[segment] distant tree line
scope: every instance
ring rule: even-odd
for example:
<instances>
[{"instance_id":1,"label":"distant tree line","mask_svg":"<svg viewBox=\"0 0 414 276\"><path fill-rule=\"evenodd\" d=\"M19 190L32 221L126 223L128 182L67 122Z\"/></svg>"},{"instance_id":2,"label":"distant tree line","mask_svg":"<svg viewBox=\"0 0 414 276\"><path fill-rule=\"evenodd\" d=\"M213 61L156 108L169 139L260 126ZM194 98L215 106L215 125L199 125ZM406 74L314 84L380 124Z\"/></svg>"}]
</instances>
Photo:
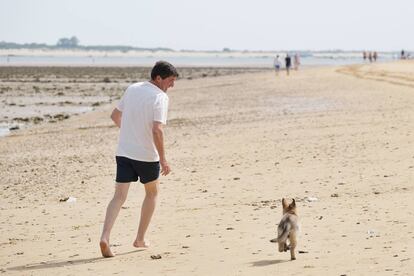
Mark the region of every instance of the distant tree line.
<instances>
[{"instance_id":1,"label":"distant tree line","mask_svg":"<svg viewBox=\"0 0 414 276\"><path fill-rule=\"evenodd\" d=\"M70 37L72 38L60 38L57 43L56 46L62 48L74 48L78 47L79 41L79 39L75 36Z\"/></svg>"},{"instance_id":2,"label":"distant tree line","mask_svg":"<svg viewBox=\"0 0 414 276\"><path fill-rule=\"evenodd\" d=\"M61 38L57 41L56 45L48 45L44 43L26 43L22 44L11 42L0 41L0 49L63 49L61 48L70 49L90 50L107 51L119 51L126 52L134 50L137 51L174 51L173 49L160 47L154 48L144 48L128 46L119 45L109 46L104 45L88 46L84 46L79 44L79 40L75 35L70 38Z\"/></svg>"}]
</instances>

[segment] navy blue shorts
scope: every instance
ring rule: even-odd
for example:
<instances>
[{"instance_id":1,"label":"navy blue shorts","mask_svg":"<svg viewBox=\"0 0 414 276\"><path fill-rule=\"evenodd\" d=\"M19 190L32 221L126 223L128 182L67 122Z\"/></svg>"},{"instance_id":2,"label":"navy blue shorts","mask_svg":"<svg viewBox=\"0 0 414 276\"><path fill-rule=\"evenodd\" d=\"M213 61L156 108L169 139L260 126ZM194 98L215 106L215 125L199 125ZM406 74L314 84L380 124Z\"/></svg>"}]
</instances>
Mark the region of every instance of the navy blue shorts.
<instances>
[{"instance_id":1,"label":"navy blue shorts","mask_svg":"<svg viewBox=\"0 0 414 276\"><path fill-rule=\"evenodd\" d=\"M159 179L160 170L160 166L159 162L147 162L135 160L125 157L120 156L116 156L117 169L116 176L116 182L121 183L135 182L139 179L141 183L145 184L152 181Z\"/></svg>"}]
</instances>

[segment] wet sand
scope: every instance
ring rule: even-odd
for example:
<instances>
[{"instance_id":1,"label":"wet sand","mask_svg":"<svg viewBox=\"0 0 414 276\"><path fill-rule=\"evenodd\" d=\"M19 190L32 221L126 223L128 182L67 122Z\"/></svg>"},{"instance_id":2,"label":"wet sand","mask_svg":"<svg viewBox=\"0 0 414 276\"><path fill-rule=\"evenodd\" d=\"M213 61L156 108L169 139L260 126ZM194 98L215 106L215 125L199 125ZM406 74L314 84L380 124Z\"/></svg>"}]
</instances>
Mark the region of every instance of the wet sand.
<instances>
[{"instance_id":1,"label":"wet sand","mask_svg":"<svg viewBox=\"0 0 414 276\"><path fill-rule=\"evenodd\" d=\"M194 275L410 275L414 269L413 181L414 161L414 91L413 62L308 69L276 77L272 71L191 78L183 77L169 93L170 99L169 123L166 129L166 152L174 173L162 179L159 203L147 236L151 243L149 250L137 251L132 245L137 229L143 189L140 184L131 185L129 196L114 227L110 242L116 258L104 259L100 256L99 239L106 207L112 195L115 169L114 155L118 131L110 121L109 115L122 90L134 77L119 78L117 83L88 84L96 90L86 89L89 97L106 96L106 102L93 111L51 123L43 122L25 129L19 129L0 139L0 198L0 271L13 275L71 275L75 274ZM289 261L289 253L279 253L275 244L268 241L276 236L276 227L281 217L281 197L295 197L302 226L298 246L297 261ZM28 86L22 79L35 77L35 73L28 72L26 78L14 73L16 86ZM76 96L83 86L71 83L70 96ZM76 197L76 202L59 201L68 197ZM7 101L15 99L6 90ZM65 85L52 80L48 85ZM98 73L91 78L102 79ZM159 255L161 259L150 258Z\"/></svg>"},{"instance_id":2,"label":"wet sand","mask_svg":"<svg viewBox=\"0 0 414 276\"><path fill-rule=\"evenodd\" d=\"M145 67L33 67L0 67L0 79L1 83L0 92L0 136L14 130L42 123L55 123L61 120L67 119L71 116L95 110L100 106L109 104L118 99L127 86L131 83L146 80L150 74L150 68ZM263 71L266 69L246 68L214 68L202 67L192 68L180 68L181 78L190 80L200 78L213 77L251 72Z\"/></svg>"}]
</instances>

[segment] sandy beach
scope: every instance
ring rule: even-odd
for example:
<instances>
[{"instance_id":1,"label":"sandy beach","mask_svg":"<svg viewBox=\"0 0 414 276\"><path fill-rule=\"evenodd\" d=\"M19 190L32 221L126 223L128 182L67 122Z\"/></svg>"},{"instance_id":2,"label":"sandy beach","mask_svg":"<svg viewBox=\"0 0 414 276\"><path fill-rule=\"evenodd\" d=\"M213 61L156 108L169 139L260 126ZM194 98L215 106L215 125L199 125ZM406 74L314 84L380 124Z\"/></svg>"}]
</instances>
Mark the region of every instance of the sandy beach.
<instances>
[{"instance_id":1,"label":"sandy beach","mask_svg":"<svg viewBox=\"0 0 414 276\"><path fill-rule=\"evenodd\" d=\"M124 205L112 232L111 243L116 258L105 259L100 256L99 240L106 208L113 193L115 170L114 154L119 131L110 120L109 115L128 83L146 78L144 74L110 68L85 72L63 68L53 73L24 68L0 69L1 122L8 125L22 123L26 125L0 138L0 272L6 275L345 275L412 275L414 270L414 132L414 61L403 61L391 63L315 68L292 72L288 78L283 71L277 78L273 71L254 71L234 74L207 69L191 73L184 70L183 76L168 93L170 98L169 120L166 130L166 150L173 172L162 179L159 202L147 235L152 247L144 251L136 250L132 245L136 233L144 190L139 183L131 186L128 199ZM277 252L277 245L268 241L277 236L277 226L282 214L281 197L296 198L301 226L296 262L290 261L289 254ZM69 197L77 198L75 202L60 201ZM161 259L152 260L151 255L160 255Z\"/></svg>"}]
</instances>

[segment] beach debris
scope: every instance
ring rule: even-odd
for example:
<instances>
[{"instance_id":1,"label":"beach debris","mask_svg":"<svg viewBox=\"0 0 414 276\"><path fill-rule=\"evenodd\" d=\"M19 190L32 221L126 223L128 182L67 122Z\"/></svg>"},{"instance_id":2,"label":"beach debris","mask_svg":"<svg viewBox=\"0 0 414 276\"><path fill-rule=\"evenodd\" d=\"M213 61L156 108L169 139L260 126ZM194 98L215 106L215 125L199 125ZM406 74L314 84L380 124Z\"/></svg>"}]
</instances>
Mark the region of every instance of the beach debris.
<instances>
[{"instance_id":1,"label":"beach debris","mask_svg":"<svg viewBox=\"0 0 414 276\"><path fill-rule=\"evenodd\" d=\"M163 257L159 254L155 255L151 255L151 257L150 255L151 259L155 260L160 259Z\"/></svg>"},{"instance_id":2,"label":"beach debris","mask_svg":"<svg viewBox=\"0 0 414 276\"><path fill-rule=\"evenodd\" d=\"M24 117L17 117L13 118L14 121L21 122L29 122L30 118L26 117L22 118Z\"/></svg>"},{"instance_id":3,"label":"beach debris","mask_svg":"<svg viewBox=\"0 0 414 276\"><path fill-rule=\"evenodd\" d=\"M14 130L18 130L19 128L19 126L13 126L9 128L10 131Z\"/></svg>"},{"instance_id":4,"label":"beach debris","mask_svg":"<svg viewBox=\"0 0 414 276\"><path fill-rule=\"evenodd\" d=\"M43 121L45 120L41 117L36 116L32 118L31 118L34 124L38 124Z\"/></svg>"},{"instance_id":5,"label":"beach debris","mask_svg":"<svg viewBox=\"0 0 414 276\"><path fill-rule=\"evenodd\" d=\"M64 197L66 198L59 199L59 202L61 202L74 203L78 200L74 197L70 196L68 197Z\"/></svg>"},{"instance_id":6,"label":"beach debris","mask_svg":"<svg viewBox=\"0 0 414 276\"><path fill-rule=\"evenodd\" d=\"M331 197L339 197L339 194L338 193L335 193L331 194Z\"/></svg>"},{"instance_id":7,"label":"beach debris","mask_svg":"<svg viewBox=\"0 0 414 276\"><path fill-rule=\"evenodd\" d=\"M378 236L375 230L368 230L367 233L369 236L370 237L372 237L379 236L379 234Z\"/></svg>"},{"instance_id":8,"label":"beach debris","mask_svg":"<svg viewBox=\"0 0 414 276\"><path fill-rule=\"evenodd\" d=\"M64 114L60 113L55 115L54 114L53 119L62 120L70 118L70 116L66 114Z\"/></svg>"},{"instance_id":9,"label":"beach debris","mask_svg":"<svg viewBox=\"0 0 414 276\"><path fill-rule=\"evenodd\" d=\"M310 252L307 251L299 250L298 253L301 254L305 254Z\"/></svg>"},{"instance_id":10,"label":"beach debris","mask_svg":"<svg viewBox=\"0 0 414 276\"><path fill-rule=\"evenodd\" d=\"M316 197L305 197L305 201L310 202L314 202L318 201L318 198Z\"/></svg>"},{"instance_id":11,"label":"beach debris","mask_svg":"<svg viewBox=\"0 0 414 276\"><path fill-rule=\"evenodd\" d=\"M234 228L232 227L227 227L226 230L234 230Z\"/></svg>"},{"instance_id":12,"label":"beach debris","mask_svg":"<svg viewBox=\"0 0 414 276\"><path fill-rule=\"evenodd\" d=\"M240 177L234 177L233 180L240 180Z\"/></svg>"},{"instance_id":13,"label":"beach debris","mask_svg":"<svg viewBox=\"0 0 414 276\"><path fill-rule=\"evenodd\" d=\"M187 249L190 247L188 246L182 246L182 248Z\"/></svg>"}]
</instances>

